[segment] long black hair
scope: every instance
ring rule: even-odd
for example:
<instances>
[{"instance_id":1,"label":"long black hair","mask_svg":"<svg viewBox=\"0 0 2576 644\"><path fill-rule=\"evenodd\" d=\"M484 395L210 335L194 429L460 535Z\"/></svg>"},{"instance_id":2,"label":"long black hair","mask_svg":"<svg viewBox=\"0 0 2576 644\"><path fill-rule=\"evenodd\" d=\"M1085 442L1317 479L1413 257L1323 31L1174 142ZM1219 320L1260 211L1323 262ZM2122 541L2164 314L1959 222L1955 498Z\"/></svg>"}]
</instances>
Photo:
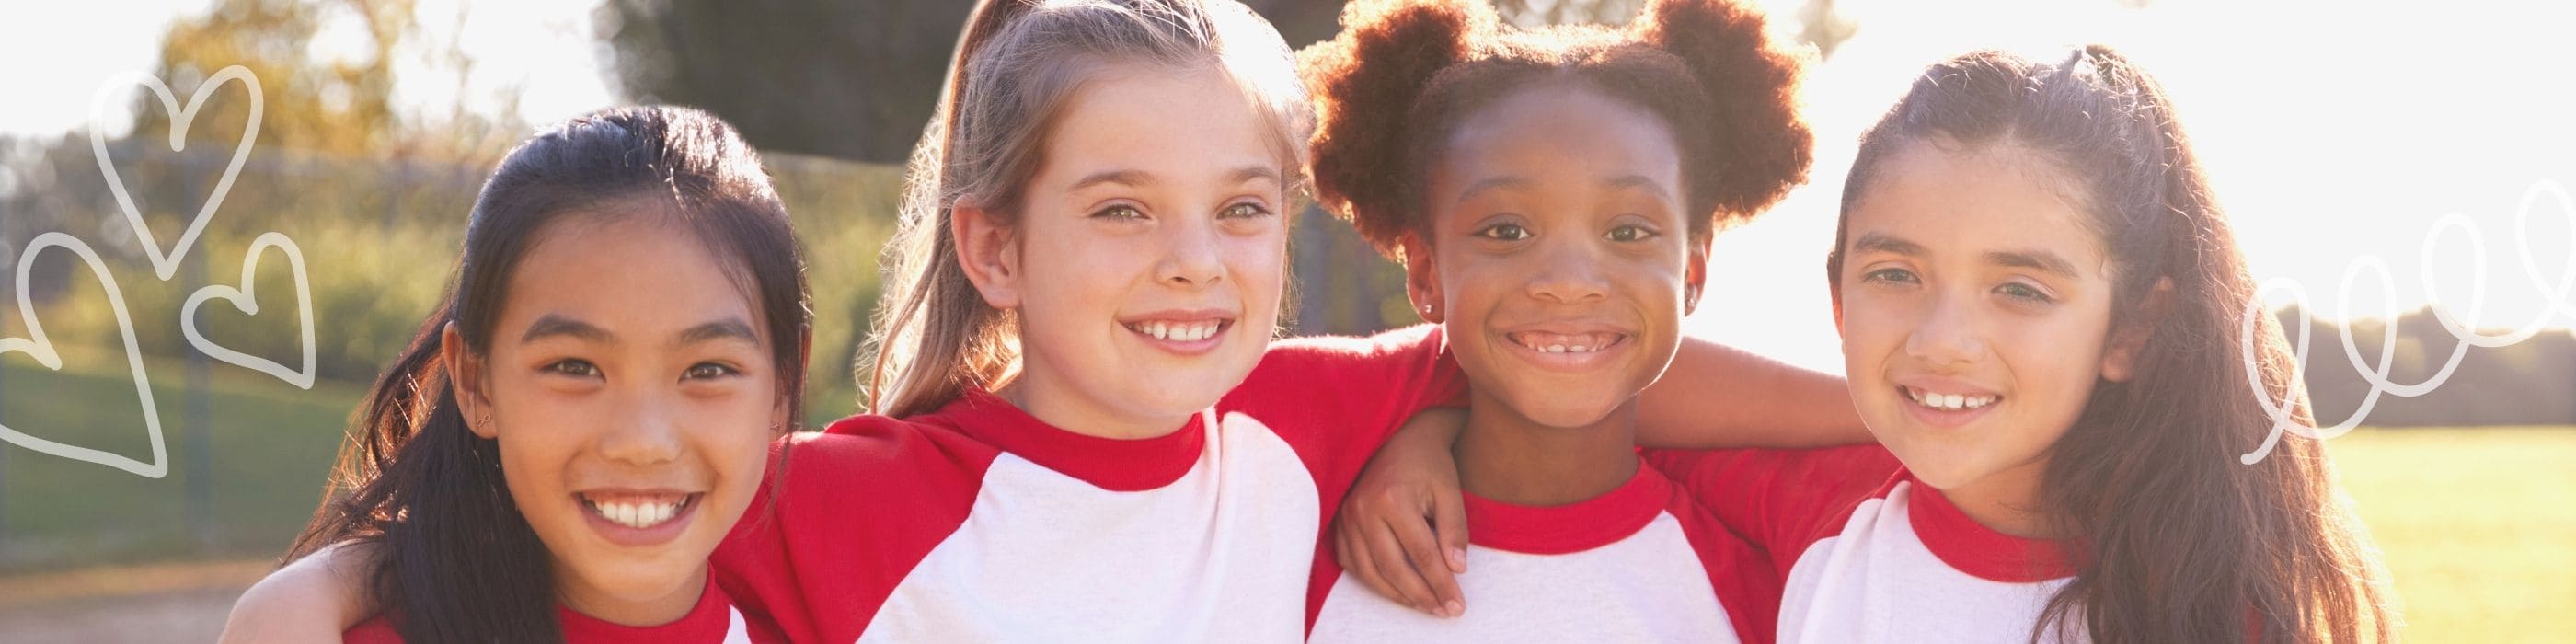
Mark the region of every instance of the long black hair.
<instances>
[{"instance_id":1,"label":"long black hair","mask_svg":"<svg viewBox=\"0 0 2576 644\"><path fill-rule=\"evenodd\" d=\"M369 590L406 640L418 642L559 641L549 552L521 515L506 487L497 442L470 432L442 354L443 330L453 323L467 351L486 354L515 268L548 225L573 217L615 217L622 210L650 211L673 220L713 249L761 310L780 375L777 394L791 419L800 417L810 315L799 247L785 211L754 152L729 124L704 112L680 107L635 107L603 110L549 128L510 152L483 187L469 218L462 251L445 302L425 320L401 355L380 377L355 415L323 502L286 557L289 562L336 543L355 540L377 546ZM646 209L593 208L601 203L653 201L665 207Z\"/></svg>"}]
</instances>

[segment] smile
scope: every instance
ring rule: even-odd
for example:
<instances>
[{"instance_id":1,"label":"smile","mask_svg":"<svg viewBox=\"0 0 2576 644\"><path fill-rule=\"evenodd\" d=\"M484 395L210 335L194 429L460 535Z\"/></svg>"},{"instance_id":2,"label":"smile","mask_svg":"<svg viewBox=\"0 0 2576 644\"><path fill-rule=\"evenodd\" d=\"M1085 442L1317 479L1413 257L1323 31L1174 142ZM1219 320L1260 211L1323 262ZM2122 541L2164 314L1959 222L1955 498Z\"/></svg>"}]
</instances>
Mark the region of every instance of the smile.
<instances>
[{"instance_id":1,"label":"smile","mask_svg":"<svg viewBox=\"0 0 2576 644\"><path fill-rule=\"evenodd\" d=\"M1139 334L1159 340L1178 342L1195 342L1212 338L1231 326L1231 321L1213 319L1193 321L1172 321L1150 320L1125 323L1126 328Z\"/></svg>"},{"instance_id":2,"label":"smile","mask_svg":"<svg viewBox=\"0 0 2576 644\"><path fill-rule=\"evenodd\" d=\"M1604 350L1624 342L1629 336L1621 333L1557 333L1538 331L1526 331L1505 334L1506 338L1513 343L1543 353L1590 353Z\"/></svg>"},{"instance_id":3,"label":"smile","mask_svg":"<svg viewBox=\"0 0 2576 644\"><path fill-rule=\"evenodd\" d=\"M702 497L703 493L656 493L640 494L618 493L582 493L577 496L584 507L591 513L616 525L638 529L651 529L670 522L689 509Z\"/></svg>"},{"instance_id":4,"label":"smile","mask_svg":"<svg viewBox=\"0 0 2576 644\"><path fill-rule=\"evenodd\" d=\"M1909 398L1922 407L1942 411L1967 411L1983 409L2000 400L2000 396L1975 394L1947 394L1899 386L1899 389Z\"/></svg>"}]
</instances>

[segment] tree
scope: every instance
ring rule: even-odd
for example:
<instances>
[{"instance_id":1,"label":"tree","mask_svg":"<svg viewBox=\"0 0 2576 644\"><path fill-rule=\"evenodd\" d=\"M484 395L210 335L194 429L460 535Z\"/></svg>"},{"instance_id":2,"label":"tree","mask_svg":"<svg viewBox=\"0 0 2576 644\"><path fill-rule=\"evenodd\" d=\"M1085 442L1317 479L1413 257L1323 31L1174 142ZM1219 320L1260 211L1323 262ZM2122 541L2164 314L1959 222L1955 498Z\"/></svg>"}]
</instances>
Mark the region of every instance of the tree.
<instances>
[{"instance_id":1,"label":"tree","mask_svg":"<svg viewBox=\"0 0 2576 644\"><path fill-rule=\"evenodd\" d=\"M762 148L879 163L903 162L929 119L957 37L973 3L956 0L884 0L814 3L791 0L612 0L597 14L601 32L615 54L616 82L631 100L683 104L705 108L732 121L753 144ZM1340 2L1306 0L1258 0L1247 4L1270 17L1292 44L1328 38L1335 28Z\"/></svg>"}]
</instances>

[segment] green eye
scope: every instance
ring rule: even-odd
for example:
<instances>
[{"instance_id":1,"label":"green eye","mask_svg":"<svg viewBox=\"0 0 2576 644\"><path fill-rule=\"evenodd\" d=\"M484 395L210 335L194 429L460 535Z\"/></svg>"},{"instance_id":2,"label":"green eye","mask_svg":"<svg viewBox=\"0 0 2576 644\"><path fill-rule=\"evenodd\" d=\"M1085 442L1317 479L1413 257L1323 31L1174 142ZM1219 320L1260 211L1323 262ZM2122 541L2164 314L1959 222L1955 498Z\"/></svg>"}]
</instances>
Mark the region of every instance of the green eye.
<instances>
[{"instance_id":1,"label":"green eye","mask_svg":"<svg viewBox=\"0 0 2576 644\"><path fill-rule=\"evenodd\" d=\"M1115 205L1098 211L1090 216L1094 218L1102 218L1118 220L1127 220L1140 219L1144 217L1143 213L1135 207L1126 205Z\"/></svg>"},{"instance_id":2,"label":"green eye","mask_svg":"<svg viewBox=\"0 0 2576 644\"><path fill-rule=\"evenodd\" d=\"M1247 202L1234 204L1226 207L1219 213L1222 218L1240 218L1245 219L1262 217L1270 215L1270 211L1264 208L1260 204Z\"/></svg>"},{"instance_id":3,"label":"green eye","mask_svg":"<svg viewBox=\"0 0 2576 644\"><path fill-rule=\"evenodd\" d=\"M2044 303L2054 301L2048 295L2031 286L2018 283L2008 283L1998 287L1997 291L2009 297L2033 302Z\"/></svg>"},{"instance_id":4,"label":"green eye","mask_svg":"<svg viewBox=\"0 0 2576 644\"><path fill-rule=\"evenodd\" d=\"M1917 282L1916 276L1909 271L1896 268L1886 268L1870 272L1863 277L1863 281L1902 284L1908 284Z\"/></svg>"}]
</instances>

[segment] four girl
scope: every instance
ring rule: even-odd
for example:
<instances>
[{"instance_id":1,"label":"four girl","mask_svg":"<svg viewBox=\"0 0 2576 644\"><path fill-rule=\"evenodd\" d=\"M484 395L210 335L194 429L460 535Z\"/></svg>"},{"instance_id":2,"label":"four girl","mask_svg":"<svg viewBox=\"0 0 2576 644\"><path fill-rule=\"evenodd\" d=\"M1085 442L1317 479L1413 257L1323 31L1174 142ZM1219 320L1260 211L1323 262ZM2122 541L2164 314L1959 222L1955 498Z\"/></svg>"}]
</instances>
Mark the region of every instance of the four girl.
<instances>
[{"instance_id":1,"label":"four girl","mask_svg":"<svg viewBox=\"0 0 2576 644\"><path fill-rule=\"evenodd\" d=\"M973 11L913 172L865 374L875 413L772 441L794 415L808 328L795 245L755 159L718 121L680 108L631 110L577 120L514 151L477 205L456 292L369 402L349 484L297 543L298 560L236 607L234 634L434 640L583 639L1272 641L1397 638L1772 639L1830 641L1934 635L2163 640L2348 638L2388 626L2356 526L2336 508L2314 443L2287 444L2263 466L2234 466L2252 432L2228 311L2247 281L2158 90L2106 50L2054 66L1989 55L1937 69L1863 145L1833 262L1850 386L1678 336L1719 223L1754 216L1804 177L1810 141L1791 103L1799 62L1768 41L1759 15L1722 0L1656 1L1631 29L1506 30L1480 2L1359 2L1344 37L1309 54L1321 131L1285 44L1255 13L1229 0L988 0ZM1311 164L1325 202L1402 260L1427 326L1375 337L1273 340L1285 280L1286 224ZM1463 402L1378 458L1391 471L1458 471L1466 515L1356 511L1333 544L1320 539L1346 498L1439 499L1447 490L1350 490L1363 465L1409 416ZM1631 445L1810 445L1857 437L1847 400L1887 448L1637 453Z\"/></svg>"}]
</instances>

